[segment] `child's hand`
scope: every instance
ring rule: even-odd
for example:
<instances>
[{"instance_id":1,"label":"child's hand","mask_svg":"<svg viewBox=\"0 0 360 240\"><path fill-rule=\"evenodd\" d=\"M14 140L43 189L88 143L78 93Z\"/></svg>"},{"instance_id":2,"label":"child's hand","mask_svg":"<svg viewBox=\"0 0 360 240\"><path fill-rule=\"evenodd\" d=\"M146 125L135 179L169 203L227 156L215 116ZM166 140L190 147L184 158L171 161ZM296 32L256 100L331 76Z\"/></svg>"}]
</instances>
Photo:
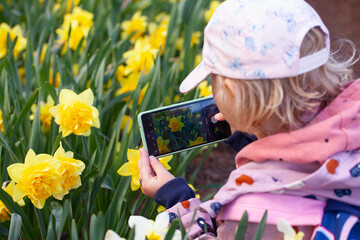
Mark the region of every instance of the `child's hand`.
<instances>
[{"instance_id":1,"label":"child's hand","mask_svg":"<svg viewBox=\"0 0 360 240\"><path fill-rule=\"evenodd\" d=\"M166 183L171 180L175 178L171 173L167 171L161 163L153 156L148 157L146 150L142 148L140 149L139 164L139 180L144 194L152 198L153 198L158 190Z\"/></svg>"}]
</instances>

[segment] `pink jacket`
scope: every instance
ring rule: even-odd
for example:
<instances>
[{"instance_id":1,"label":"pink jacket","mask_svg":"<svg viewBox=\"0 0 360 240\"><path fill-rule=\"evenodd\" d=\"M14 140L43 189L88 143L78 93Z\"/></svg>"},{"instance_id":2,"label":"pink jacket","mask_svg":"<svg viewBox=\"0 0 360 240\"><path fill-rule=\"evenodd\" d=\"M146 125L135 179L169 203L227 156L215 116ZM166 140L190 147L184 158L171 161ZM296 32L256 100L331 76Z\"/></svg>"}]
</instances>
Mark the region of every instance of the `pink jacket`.
<instances>
[{"instance_id":1,"label":"pink jacket","mask_svg":"<svg viewBox=\"0 0 360 240\"><path fill-rule=\"evenodd\" d=\"M194 238L202 234L205 227L213 231L211 219L216 217L220 209L224 209L233 201L247 193L272 193L283 194L287 196L300 196L313 195L320 199L333 199L354 205L360 206L360 79L348 84L337 98L318 114L308 125L301 129L287 133L280 133L256 141L248 145L239 152L235 159L237 167L230 175L227 182L212 199L203 203L195 198L179 203L167 210L172 218L179 215L185 227L190 227L189 237ZM195 223L189 226L191 222Z\"/></svg>"}]
</instances>

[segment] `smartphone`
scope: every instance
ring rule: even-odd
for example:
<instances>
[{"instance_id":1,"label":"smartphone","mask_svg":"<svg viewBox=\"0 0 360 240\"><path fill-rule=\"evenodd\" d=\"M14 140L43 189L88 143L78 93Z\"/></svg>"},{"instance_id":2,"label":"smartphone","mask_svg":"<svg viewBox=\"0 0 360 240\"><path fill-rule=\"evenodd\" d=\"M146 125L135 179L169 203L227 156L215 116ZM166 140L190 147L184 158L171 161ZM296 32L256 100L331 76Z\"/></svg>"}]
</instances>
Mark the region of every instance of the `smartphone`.
<instances>
[{"instance_id":1,"label":"smartphone","mask_svg":"<svg viewBox=\"0 0 360 240\"><path fill-rule=\"evenodd\" d=\"M219 112L213 97L208 97L190 101L142 112L138 115L138 119L143 146L147 150L148 154L156 157L160 157L218 142L226 140L231 134L231 129L229 124L225 121L219 121L215 120L214 115Z\"/></svg>"}]
</instances>

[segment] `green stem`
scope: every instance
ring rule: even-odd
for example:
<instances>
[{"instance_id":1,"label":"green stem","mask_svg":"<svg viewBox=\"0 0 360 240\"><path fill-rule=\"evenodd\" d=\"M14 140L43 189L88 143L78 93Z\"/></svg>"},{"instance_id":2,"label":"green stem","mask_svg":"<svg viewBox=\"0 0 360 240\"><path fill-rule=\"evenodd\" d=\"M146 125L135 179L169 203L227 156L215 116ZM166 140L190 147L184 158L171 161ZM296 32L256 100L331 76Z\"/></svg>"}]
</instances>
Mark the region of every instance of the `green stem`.
<instances>
[{"instance_id":1,"label":"green stem","mask_svg":"<svg viewBox=\"0 0 360 240\"><path fill-rule=\"evenodd\" d=\"M39 225L39 229L40 229L42 239L46 239L46 230L45 226L41 213L41 211L34 206L36 217Z\"/></svg>"}]
</instances>

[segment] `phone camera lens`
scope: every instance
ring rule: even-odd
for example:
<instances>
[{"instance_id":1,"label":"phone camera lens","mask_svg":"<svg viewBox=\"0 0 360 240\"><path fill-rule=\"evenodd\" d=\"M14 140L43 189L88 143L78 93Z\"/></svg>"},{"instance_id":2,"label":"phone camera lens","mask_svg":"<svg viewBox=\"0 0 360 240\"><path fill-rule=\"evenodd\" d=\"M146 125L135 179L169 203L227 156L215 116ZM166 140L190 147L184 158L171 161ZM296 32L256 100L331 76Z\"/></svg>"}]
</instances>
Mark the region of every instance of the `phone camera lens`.
<instances>
[{"instance_id":1,"label":"phone camera lens","mask_svg":"<svg viewBox=\"0 0 360 240\"><path fill-rule=\"evenodd\" d=\"M211 121L214 125L215 124L218 122L215 118L215 115L211 117Z\"/></svg>"}]
</instances>

